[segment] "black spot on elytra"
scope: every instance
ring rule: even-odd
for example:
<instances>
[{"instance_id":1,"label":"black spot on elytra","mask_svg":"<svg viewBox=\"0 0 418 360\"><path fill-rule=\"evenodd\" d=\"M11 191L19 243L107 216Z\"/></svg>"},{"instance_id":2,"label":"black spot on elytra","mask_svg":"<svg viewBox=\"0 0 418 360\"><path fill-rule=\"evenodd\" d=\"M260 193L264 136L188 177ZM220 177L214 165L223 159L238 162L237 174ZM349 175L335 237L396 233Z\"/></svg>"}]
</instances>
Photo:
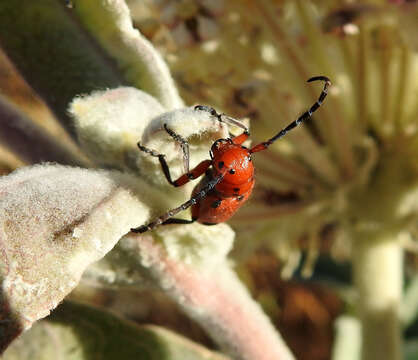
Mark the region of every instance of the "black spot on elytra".
<instances>
[{"instance_id":1,"label":"black spot on elytra","mask_svg":"<svg viewBox=\"0 0 418 360\"><path fill-rule=\"evenodd\" d=\"M244 197L243 195L239 195L238 197L237 195L237 201L242 201Z\"/></svg>"},{"instance_id":2,"label":"black spot on elytra","mask_svg":"<svg viewBox=\"0 0 418 360\"><path fill-rule=\"evenodd\" d=\"M222 200L218 199L214 201L211 205L212 208L216 208L220 206L221 202L221 201Z\"/></svg>"},{"instance_id":3,"label":"black spot on elytra","mask_svg":"<svg viewBox=\"0 0 418 360\"><path fill-rule=\"evenodd\" d=\"M218 166L220 169L223 168L224 164L223 160L222 162L221 160L218 164Z\"/></svg>"}]
</instances>

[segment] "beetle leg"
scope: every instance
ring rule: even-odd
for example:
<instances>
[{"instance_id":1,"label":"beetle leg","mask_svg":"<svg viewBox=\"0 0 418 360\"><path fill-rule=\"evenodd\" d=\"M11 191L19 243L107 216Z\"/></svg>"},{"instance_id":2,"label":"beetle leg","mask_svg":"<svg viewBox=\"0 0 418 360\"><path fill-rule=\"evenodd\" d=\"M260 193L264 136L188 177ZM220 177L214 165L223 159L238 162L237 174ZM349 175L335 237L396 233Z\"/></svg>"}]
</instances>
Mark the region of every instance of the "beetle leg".
<instances>
[{"instance_id":1,"label":"beetle leg","mask_svg":"<svg viewBox=\"0 0 418 360\"><path fill-rule=\"evenodd\" d=\"M245 132L233 138L232 141L235 144L239 145L246 141L250 135L251 134L247 131L243 131Z\"/></svg>"},{"instance_id":2,"label":"beetle leg","mask_svg":"<svg viewBox=\"0 0 418 360\"><path fill-rule=\"evenodd\" d=\"M182 148L183 154L184 172L187 173L189 172L189 161L190 157L189 152L189 145L187 141L182 137L169 128L168 129L167 124L163 124L164 128L167 133L175 140L180 143L180 144Z\"/></svg>"},{"instance_id":3,"label":"beetle leg","mask_svg":"<svg viewBox=\"0 0 418 360\"><path fill-rule=\"evenodd\" d=\"M167 219L162 225L173 224L190 224L195 222L196 220L197 219L186 220L188 219L173 218L169 218L171 219Z\"/></svg>"},{"instance_id":4,"label":"beetle leg","mask_svg":"<svg viewBox=\"0 0 418 360\"><path fill-rule=\"evenodd\" d=\"M177 180L173 181L170 172L168 165L165 159L165 155L157 153L156 151L147 148L138 143L138 148L142 151L154 157L157 157L160 163L163 172L168 182L172 185L176 187L182 186L187 183L191 180L195 179L202 175L209 167L213 162L210 160L205 160L198 164L195 168L179 177Z\"/></svg>"},{"instance_id":5,"label":"beetle leg","mask_svg":"<svg viewBox=\"0 0 418 360\"><path fill-rule=\"evenodd\" d=\"M178 213L189 208L190 207L196 204L203 198L207 195L208 192L215 188L215 187L223 178L225 174L221 174L215 177L210 181L198 192L187 201L178 207L170 210L149 224L140 226L136 228L132 228L131 231L135 233L143 233L167 222L167 221Z\"/></svg>"},{"instance_id":6,"label":"beetle leg","mask_svg":"<svg viewBox=\"0 0 418 360\"><path fill-rule=\"evenodd\" d=\"M187 173L182 175L175 181L171 184L177 187L181 186L187 183L191 180L193 180L199 177L206 172L206 171L212 163L212 161L210 160L204 160L197 165L197 166Z\"/></svg>"}]
</instances>

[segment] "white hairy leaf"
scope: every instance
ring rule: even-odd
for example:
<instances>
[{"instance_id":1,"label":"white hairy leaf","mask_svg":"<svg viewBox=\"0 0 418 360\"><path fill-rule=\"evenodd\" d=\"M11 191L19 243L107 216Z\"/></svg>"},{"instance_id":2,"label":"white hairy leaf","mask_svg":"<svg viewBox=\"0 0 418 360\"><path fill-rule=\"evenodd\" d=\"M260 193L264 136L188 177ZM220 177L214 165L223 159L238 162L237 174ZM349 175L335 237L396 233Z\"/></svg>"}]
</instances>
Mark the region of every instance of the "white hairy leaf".
<instances>
[{"instance_id":1,"label":"white hairy leaf","mask_svg":"<svg viewBox=\"0 0 418 360\"><path fill-rule=\"evenodd\" d=\"M9 328L25 329L31 326L33 322L48 315L78 283L83 272L88 265L104 256L130 228L145 221L148 216L148 208L125 188L121 183L126 176L115 172L98 171L54 165L40 165L21 169L6 177L0 178L0 275L2 283L2 294L3 308L1 329L7 336Z\"/></svg>"}]
</instances>

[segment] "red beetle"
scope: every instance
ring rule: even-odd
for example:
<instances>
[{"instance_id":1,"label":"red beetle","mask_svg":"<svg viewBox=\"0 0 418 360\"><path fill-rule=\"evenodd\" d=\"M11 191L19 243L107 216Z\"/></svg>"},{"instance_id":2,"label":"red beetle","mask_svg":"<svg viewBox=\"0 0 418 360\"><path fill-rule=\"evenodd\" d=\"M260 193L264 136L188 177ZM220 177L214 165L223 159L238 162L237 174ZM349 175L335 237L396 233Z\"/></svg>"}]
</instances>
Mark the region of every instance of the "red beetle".
<instances>
[{"instance_id":1,"label":"red beetle","mask_svg":"<svg viewBox=\"0 0 418 360\"><path fill-rule=\"evenodd\" d=\"M207 111L218 121L241 127L244 131L241 135L231 138L215 140L210 151L210 159L203 161L189 172L189 151L187 142L179 135L175 133L164 124L164 127L168 134L181 144L183 150L186 173L176 180L172 181L168 165L165 160L165 156L147 148L138 143L139 149L150 155L158 158L167 181L175 187L181 186L205 173L205 175L193 190L190 200L164 214L149 224L130 229L134 232L141 233L151 230L160 225L171 224L187 224L195 221L207 225L214 225L228 220L245 202L249 197L254 186L254 168L251 157L252 153L264 150L275 141L282 137L289 131L311 116L320 106L327 95L328 88L332 82L324 76L311 77L308 82L320 80L325 82L323 90L318 99L311 107L296 120L283 129L270 139L249 149L241 145L249 136L248 129L240 122L223 114L219 114L211 107L199 105L195 107L195 111ZM192 220L174 218L173 216L191 206Z\"/></svg>"}]
</instances>

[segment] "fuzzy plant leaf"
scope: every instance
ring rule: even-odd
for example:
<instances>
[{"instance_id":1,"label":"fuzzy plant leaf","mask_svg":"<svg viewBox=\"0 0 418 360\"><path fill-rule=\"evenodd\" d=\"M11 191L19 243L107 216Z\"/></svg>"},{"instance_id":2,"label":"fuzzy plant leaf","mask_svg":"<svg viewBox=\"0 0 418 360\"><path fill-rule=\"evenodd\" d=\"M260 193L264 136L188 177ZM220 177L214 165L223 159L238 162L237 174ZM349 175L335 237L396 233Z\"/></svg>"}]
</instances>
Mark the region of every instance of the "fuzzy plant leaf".
<instances>
[{"instance_id":1,"label":"fuzzy plant leaf","mask_svg":"<svg viewBox=\"0 0 418 360\"><path fill-rule=\"evenodd\" d=\"M141 138L143 131L151 120L165 111L161 104L153 97L135 88L124 87L103 91L96 91L88 95L76 97L70 104L69 112L73 118L79 144L89 156L93 160L99 165L120 168L132 167L131 161L139 152L136 144Z\"/></svg>"},{"instance_id":2,"label":"fuzzy plant leaf","mask_svg":"<svg viewBox=\"0 0 418 360\"><path fill-rule=\"evenodd\" d=\"M67 165L82 166L86 166L86 162L79 158L64 145L63 145L53 137L33 122L9 101L4 97L0 95L0 142L24 161L30 164L48 161L52 161Z\"/></svg>"},{"instance_id":3,"label":"fuzzy plant leaf","mask_svg":"<svg viewBox=\"0 0 418 360\"><path fill-rule=\"evenodd\" d=\"M172 332L156 326L140 326L117 317L105 311L70 302L65 302L47 319L36 324L7 350L2 358L6 360L28 360L32 359L43 360L57 359L66 360L88 360L94 358L99 358L105 360L129 360L133 359L142 360L171 360L175 359L188 360L227 360L227 357L208 350L202 346L194 343Z\"/></svg>"},{"instance_id":4,"label":"fuzzy plant leaf","mask_svg":"<svg viewBox=\"0 0 418 360\"><path fill-rule=\"evenodd\" d=\"M2 47L26 80L45 101L58 118L69 131L74 132L66 114L68 103L73 99L75 95L106 87L115 87L122 83L123 79L105 58L93 41L87 37L81 26L71 18L64 1L48 0L34 1L1 1L0 6L0 43Z\"/></svg>"},{"instance_id":5,"label":"fuzzy plant leaf","mask_svg":"<svg viewBox=\"0 0 418 360\"><path fill-rule=\"evenodd\" d=\"M158 99L168 111L183 106L167 67L161 57L148 41L132 26L129 10L123 0L111 1L104 0L91 2L85 1L76 2L72 8L66 7L66 1L58 0L46 0L36 1L25 0L21 1L1 1L0 6L0 44L26 80L45 101L68 131L75 137L74 128L67 112L68 105L75 96L106 88L115 88L122 85L132 85L143 90Z\"/></svg>"},{"instance_id":6,"label":"fuzzy plant leaf","mask_svg":"<svg viewBox=\"0 0 418 360\"><path fill-rule=\"evenodd\" d=\"M216 226L206 226L195 223L187 226L171 226L163 227L151 233L156 243L163 245L168 257L177 264L183 264L199 270L202 274L208 274L218 270L219 266L223 266L226 258L232 248L235 235L232 229L226 224L220 224ZM130 236L125 236L105 257L89 266L83 274L82 283L90 285L116 289L129 288L134 291L150 285L160 285L154 281L149 282L149 267L140 262L142 258L148 258L148 249L141 255ZM164 272L161 277L161 283L166 279ZM161 247L156 245L156 249Z\"/></svg>"},{"instance_id":7,"label":"fuzzy plant leaf","mask_svg":"<svg viewBox=\"0 0 418 360\"><path fill-rule=\"evenodd\" d=\"M0 249L1 253L0 266L0 274L2 285L0 315L0 351L5 349L9 342L22 331L30 327L35 321L48 315L78 283L83 272L88 265L102 258L131 227L146 219L148 215L148 209L121 184L127 179L125 175L114 172L97 171L54 165L40 165L32 167L24 168L0 180Z\"/></svg>"},{"instance_id":8,"label":"fuzzy plant leaf","mask_svg":"<svg viewBox=\"0 0 418 360\"><path fill-rule=\"evenodd\" d=\"M177 303L184 312L198 323L226 353L235 359L246 360L268 360L273 359L294 360L293 356L260 307L251 297L219 249L216 259L211 259L210 247L206 249L205 255L208 259L197 263L198 254L193 256L193 248L190 244L196 241L185 230L178 227L178 229L168 230L164 236L164 243L155 240L151 234L141 236L130 234L124 236L107 256L87 269L83 279L89 282L96 282L108 285L124 286L138 289L138 283L156 286ZM223 224L212 228L212 241L209 235L202 236L202 231L199 235L203 241L210 241L221 249L225 247L221 242L228 242L228 226ZM165 242L177 236L177 240L189 241L190 245L169 244ZM229 236L233 238L233 233L229 229ZM189 257L184 259L187 249ZM196 224L203 230L204 226ZM195 235L199 229L195 228ZM173 232L170 237L169 231Z\"/></svg>"},{"instance_id":9,"label":"fuzzy plant leaf","mask_svg":"<svg viewBox=\"0 0 418 360\"><path fill-rule=\"evenodd\" d=\"M211 147L215 140L228 137L228 127L218 121L206 111L197 110L193 107L188 108L184 108L164 113L153 119L145 129L140 142L145 146L151 149L158 149L158 152L165 154L166 160L169 164L172 177L176 178L184 174L185 170L182 151L180 144L172 139L167 133L164 128L165 125L176 133L181 135L189 143L190 157L190 167L191 169L202 161L210 158L209 152ZM144 171L144 175L149 177L149 174L153 174L149 181L159 185L167 186L167 182L161 170L161 166L155 157L151 157L147 154L137 152L137 166ZM191 183L183 188L190 192L194 184Z\"/></svg>"},{"instance_id":10,"label":"fuzzy plant leaf","mask_svg":"<svg viewBox=\"0 0 418 360\"><path fill-rule=\"evenodd\" d=\"M172 110L183 106L183 102L178 93L167 65L160 54L147 39L140 34L133 26L129 8L124 0L115 0L111 1L105 0L73 0L73 11L85 27L112 58L116 61L119 70L129 83L145 91L159 100L167 110Z\"/></svg>"},{"instance_id":11,"label":"fuzzy plant leaf","mask_svg":"<svg viewBox=\"0 0 418 360\"><path fill-rule=\"evenodd\" d=\"M190 160L191 168L203 160L209 158L209 150L211 145L216 139L228 137L228 127L219 121L207 111L197 110L192 107L166 111L163 107L155 98L140 90L129 87L121 87L114 89L93 92L92 94L77 97L70 103L69 112L73 120L80 145L87 154L97 163L103 166L139 172L151 182L163 186L167 186L167 182L162 172L158 159L140 151L137 146L137 142L164 155L169 166L173 178L177 177L184 173L184 167L182 149L179 143L172 138L164 129L165 125L188 141L191 155Z\"/></svg>"}]
</instances>

